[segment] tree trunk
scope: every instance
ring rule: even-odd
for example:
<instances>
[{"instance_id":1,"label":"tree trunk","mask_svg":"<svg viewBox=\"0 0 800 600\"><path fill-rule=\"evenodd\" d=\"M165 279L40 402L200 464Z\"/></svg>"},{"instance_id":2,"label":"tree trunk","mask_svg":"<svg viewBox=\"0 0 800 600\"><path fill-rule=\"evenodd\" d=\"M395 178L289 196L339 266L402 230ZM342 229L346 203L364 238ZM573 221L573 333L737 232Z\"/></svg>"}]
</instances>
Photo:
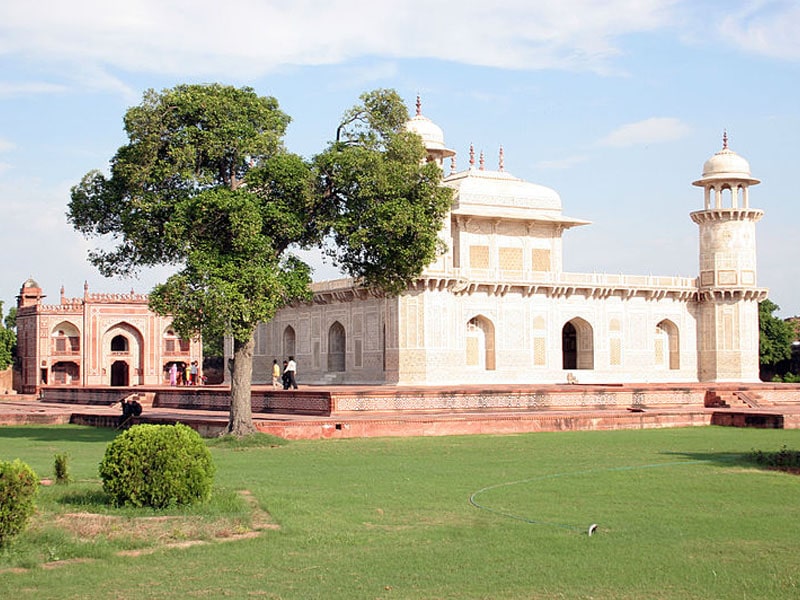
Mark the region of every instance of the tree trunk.
<instances>
[{"instance_id":1,"label":"tree trunk","mask_svg":"<svg viewBox=\"0 0 800 600\"><path fill-rule=\"evenodd\" d=\"M233 364L231 383L231 399L229 421L226 433L239 437L257 432L252 421L251 398L254 340L252 332L247 342L240 342L234 339Z\"/></svg>"}]
</instances>

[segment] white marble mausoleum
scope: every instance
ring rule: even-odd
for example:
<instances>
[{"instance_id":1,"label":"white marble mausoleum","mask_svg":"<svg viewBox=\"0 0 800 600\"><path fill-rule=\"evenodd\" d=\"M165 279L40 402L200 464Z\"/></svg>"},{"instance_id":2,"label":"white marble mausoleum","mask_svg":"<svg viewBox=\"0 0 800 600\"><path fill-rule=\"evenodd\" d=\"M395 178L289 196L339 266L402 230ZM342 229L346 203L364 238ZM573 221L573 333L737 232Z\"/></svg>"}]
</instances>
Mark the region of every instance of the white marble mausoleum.
<instances>
[{"instance_id":1,"label":"white marble mausoleum","mask_svg":"<svg viewBox=\"0 0 800 600\"><path fill-rule=\"evenodd\" d=\"M453 205L440 233L448 248L407 291L396 297L382 296L344 279L315 283L313 302L282 309L273 321L260 325L256 333L254 382L270 382L272 360L295 356L298 380L302 384L387 384L410 385L538 383L723 382L757 382L759 378L758 302L766 298L767 290L757 286L755 226L764 213L750 206L749 187L760 182L751 176L749 162L728 148L726 136L721 150L704 163L701 178L697 180L699 209L689 215L699 229L699 273L685 277L568 273L563 270L563 231L589 222L563 214L560 196L555 190L519 179L504 170L501 157L498 170L486 170L482 155L477 166L472 150L468 169L449 173L442 183L454 190ZM407 127L421 136L432 160L441 165L456 153L446 147L442 130L420 113L419 107Z\"/></svg>"}]
</instances>

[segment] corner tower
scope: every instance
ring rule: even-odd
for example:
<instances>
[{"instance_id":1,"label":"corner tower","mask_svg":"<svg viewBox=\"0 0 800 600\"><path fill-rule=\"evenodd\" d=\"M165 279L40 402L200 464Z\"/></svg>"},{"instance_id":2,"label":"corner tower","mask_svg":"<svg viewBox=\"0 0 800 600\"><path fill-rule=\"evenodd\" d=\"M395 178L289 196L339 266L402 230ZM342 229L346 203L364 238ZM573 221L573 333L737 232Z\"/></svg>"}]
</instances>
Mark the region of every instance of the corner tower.
<instances>
[{"instance_id":1,"label":"corner tower","mask_svg":"<svg viewBox=\"0 0 800 600\"><path fill-rule=\"evenodd\" d=\"M690 214L692 220L699 226L698 345L698 377L700 381L718 382L729 381L754 382L759 380L759 340L758 303L767 297L767 289L757 287L756 242L755 225L763 216L763 210L750 208L749 187L761 182L751 176L749 164L745 159L728 148L727 134L724 134L722 149L704 163L702 178L692 183L704 189L704 209Z\"/></svg>"},{"instance_id":2,"label":"corner tower","mask_svg":"<svg viewBox=\"0 0 800 600\"><path fill-rule=\"evenodd\" d=\"M416 104L416 115L408 121L405 126L406 130L415 133L421 137L427 153L427 161L436 163L440 168L444 169L443 160L455 156L455 151L447 148L444 142L444 135L442 129L432 121L423 115L421 109L421 99L417 95Z\"/></svg>"}]
</instances>

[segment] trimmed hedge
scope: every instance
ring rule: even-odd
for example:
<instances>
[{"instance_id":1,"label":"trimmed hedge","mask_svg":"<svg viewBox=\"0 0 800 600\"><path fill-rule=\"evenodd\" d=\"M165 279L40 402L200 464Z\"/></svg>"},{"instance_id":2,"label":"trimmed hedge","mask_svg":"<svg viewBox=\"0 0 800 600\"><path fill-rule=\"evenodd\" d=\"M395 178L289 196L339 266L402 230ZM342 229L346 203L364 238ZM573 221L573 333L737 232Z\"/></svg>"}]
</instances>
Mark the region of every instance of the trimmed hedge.
<instances>
[{"instance_id":1,"label":"trimmed hedge","mask_svg":"<svg viewBox=\"0 0 800 600\"><path fill-rule=\"evenodd\" d=\"M35 497L38 490L38 479L31 467L17 458L12 462L0 461L0 546L4 545L8 540L24 530L35 509Z\"/></svg>"},{"instance_id":2,"label":"trimmed hedge","mask_svg":"<svg viewBox=\"0 0 800 600\"><path fill-rule=\"evenodd\" d=\"M197 432L185 425L158 425L142 424L133 426L110 443L100 465L100 476L103 482L103 488L115 506L129 506L161 508L176 505L187 505L209 499L215 470L209 450Z\"/></svg>"}]
</instances>

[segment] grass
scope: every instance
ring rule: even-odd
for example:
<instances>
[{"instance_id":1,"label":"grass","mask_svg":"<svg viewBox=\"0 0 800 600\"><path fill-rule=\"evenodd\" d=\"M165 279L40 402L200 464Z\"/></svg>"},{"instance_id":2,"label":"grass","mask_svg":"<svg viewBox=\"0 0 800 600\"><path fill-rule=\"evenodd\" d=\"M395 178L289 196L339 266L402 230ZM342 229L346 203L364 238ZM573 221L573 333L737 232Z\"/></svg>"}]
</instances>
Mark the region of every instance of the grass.
<instances>
[{"instance_id":1,"label":"grass","mask_svg":"<svg viewBox=\"0 0 800 600\"><path fill-rule=\"evenodd\" d=\"M55 453L69 453L72 485L43 487L38 503L46 522L41 530L24 533L15 548L35 548L21 564L14 548L0 556L0 597L27 598L310 598L611 598L798 598L800 589L795 559L800 555L800 477L767 469L747 459L754 449L769 453L800 446L800 431L701 428L636 431L545 433L525 435L299 441L279 446L267 440L230 446L215 441L209 445L218 468L213 501L205 507L167 513L113 510L104 504L96 467L113 432L73 427L0 427L0 459L24 459L43 477L52 471ZM206 544L182 548L151 537L121 539L103 533L84 540L58 525L58 515L88 512L99 531L112 527L100 517L141 524L146 517L171 517L166 541L205 535ZM242 531L252 528L253 507L267 510L279 528L239 539L214 533L221 523L238 523ZM133 557L119 552L144 547L156 551ZM599 524L597 535L585 535L590 523Z\"/></svg>"}]
</instances>

